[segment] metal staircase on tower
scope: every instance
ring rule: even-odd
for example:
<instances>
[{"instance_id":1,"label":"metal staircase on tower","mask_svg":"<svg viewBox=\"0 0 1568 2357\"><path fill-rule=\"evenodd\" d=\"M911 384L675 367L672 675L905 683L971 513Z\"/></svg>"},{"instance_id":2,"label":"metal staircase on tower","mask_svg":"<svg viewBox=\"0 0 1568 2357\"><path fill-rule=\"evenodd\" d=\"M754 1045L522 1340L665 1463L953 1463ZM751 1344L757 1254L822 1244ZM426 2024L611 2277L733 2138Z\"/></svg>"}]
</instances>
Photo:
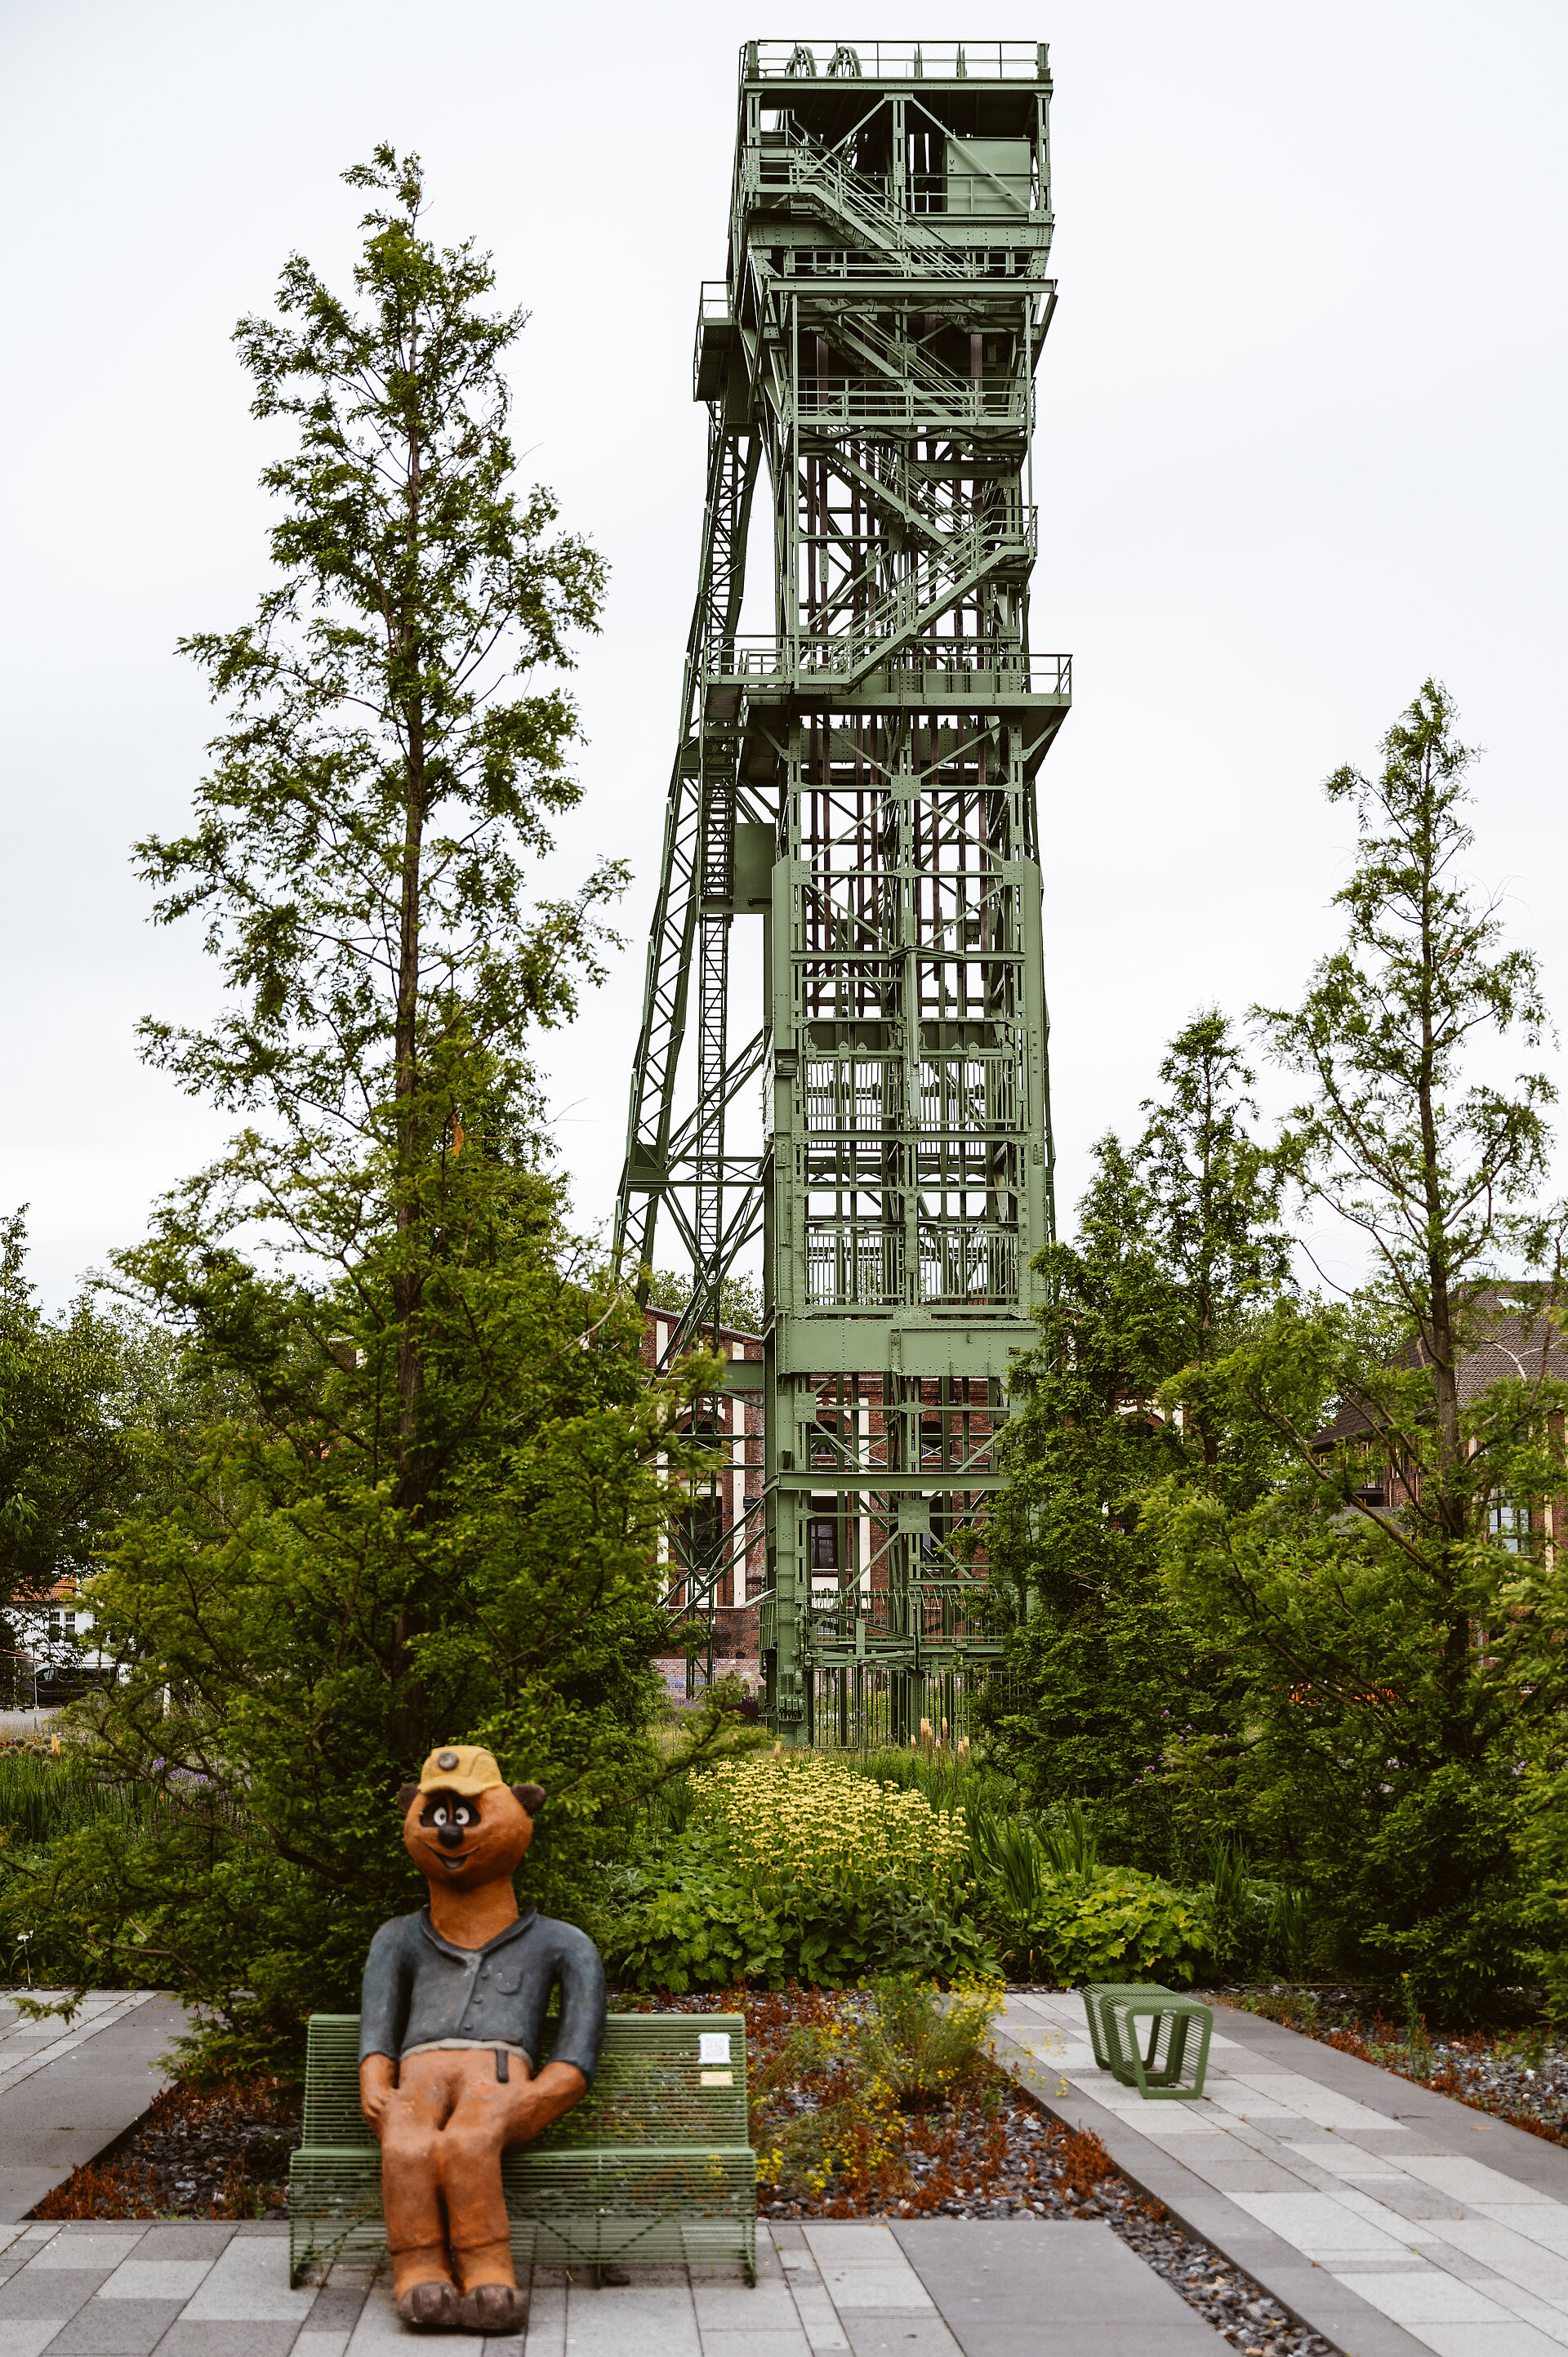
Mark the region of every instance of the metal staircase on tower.
<instances>
[{"instance_id":1,"label":"metal staircase on tower","mask_svg":"<svg viewBox=\"0 0 1568 2357\"><path fill-rule=\"evenodd\" d=\"M1033 1339L1034 1256L1052 1232L1051 1160L1036 776L1070 704L1070 658L1031 651L1027 592L1038 543L1031 456L1035 371L1052 313L1048 58L1043 44L748 42L742 51L727 276L700 298L693 389L709 412L707 498L616 1224L619 1266L647 1275L659 1248L690 1265L692 1298L668 1331L666 1363L717 1328L720 1286L761 1251L767 1351L731 1382L762 1381L766 1483L747 1512L705 1517L706 1553L674 1566L666 1604L687 1629L744 1602L746 1565L758 1563L766 1712L787 1740L905 1737L928 1715L958 1724L1003 1642L993 1615L977 1609L1011 1353ZM772 630L741 633L753 515L752 590L771 571ZM761 986L730 972L734 926L758 926Z\"/></svg>"}]
</instances>

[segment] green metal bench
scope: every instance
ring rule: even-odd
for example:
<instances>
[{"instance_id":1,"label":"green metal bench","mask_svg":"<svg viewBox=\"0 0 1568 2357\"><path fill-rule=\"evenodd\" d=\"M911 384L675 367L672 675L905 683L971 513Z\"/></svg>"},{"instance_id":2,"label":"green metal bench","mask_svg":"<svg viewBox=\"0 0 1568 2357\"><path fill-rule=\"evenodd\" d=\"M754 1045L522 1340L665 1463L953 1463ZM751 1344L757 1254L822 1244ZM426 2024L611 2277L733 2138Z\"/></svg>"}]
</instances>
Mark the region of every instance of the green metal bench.
<instances>
[{"instance_id":1,"label":"green metal bench","mask_svg":"<svg viewBox=\"0 0 1568 2357\"><path fill-rule=\"evenodd\" d=\"M618 2014L609 2017L597 2073L585 2099L536 2141L503 2157L502 2175L518 2265L603 2266L634 2261L740 2261L748 2282L755 2282L756 2161L749 2145L744 2018L738 2015ZM359 2106L359 2016L317 2014L309 2022L302 2146L292 2155L289 2176L291 2282L298 2283L306 2266L373 2265L384 2255L379 2148Z\"/></svg>"},{"instance_id":2,"label":"green metal bench","mask_svg":"<svg viewBox=\"0 0 1568 2357\"><path fill-rule=\"evenodd\" d=\"M1148 2100L1195 2100L1203 2093L1212 2023L1212 2011L1198 2000L1175 1993L1158 1984L1090 1985L1082 1990L1096 2062ZM1138 2023L1147 2021L1146 2050L1141 2042Z\"/></svg>"}]
</instances>

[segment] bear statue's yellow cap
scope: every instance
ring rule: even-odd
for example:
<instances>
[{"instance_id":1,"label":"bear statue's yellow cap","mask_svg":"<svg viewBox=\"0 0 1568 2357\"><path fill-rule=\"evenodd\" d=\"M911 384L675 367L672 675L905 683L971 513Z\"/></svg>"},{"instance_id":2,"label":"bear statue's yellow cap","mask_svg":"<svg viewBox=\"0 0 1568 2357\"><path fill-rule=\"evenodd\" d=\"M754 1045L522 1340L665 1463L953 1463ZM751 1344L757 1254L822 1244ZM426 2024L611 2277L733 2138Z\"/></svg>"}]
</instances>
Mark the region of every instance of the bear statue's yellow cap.
<instances>
[{"instance_id":1,"label":"bear statue's yellow cap","mask_svg":"<svg viewBox=\"0 0 1568 2357\"><path fill-rule=\"evenodd\" d=\"M474 1746L454 1744L440 1746L425 1760L417 1787L424 1794L438 1790L450 1791L463 1796L473 1796L504 1782L495 1759L489 1750Z\"/></svg>"}]
</instances>

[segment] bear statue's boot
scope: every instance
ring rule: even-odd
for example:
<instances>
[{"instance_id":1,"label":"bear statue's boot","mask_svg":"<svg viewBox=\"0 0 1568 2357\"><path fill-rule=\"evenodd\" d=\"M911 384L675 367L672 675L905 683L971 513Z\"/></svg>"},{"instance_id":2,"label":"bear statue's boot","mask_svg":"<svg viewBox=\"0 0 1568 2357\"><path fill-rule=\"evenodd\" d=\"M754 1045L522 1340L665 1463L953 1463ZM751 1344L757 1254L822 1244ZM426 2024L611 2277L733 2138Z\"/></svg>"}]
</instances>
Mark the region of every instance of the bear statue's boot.
<instances>
[{"instance_id":1,"label":"bear statue's boot","mask_svg":"<svg viewBox=\"0 0 1568 2357\"><path fill-rule=\"evenodd\" d=\"M515 2286L489 2281L459 2295L456 2307L456 2319L461 2327L471 2331L497 2335L520 2333L527 2329L530 2305L529 2296Z\"/></svg>"},{"instance_id":2,"label":"bear statue's boot","mask_svg":"<svg viewBox=\"0 0 1568 2357\"><path fill-rule=\"evenodd\" d=\"M447 2272L445 2251L424 2248L392 2254L394 2306L401 2322L418 2328L450 2330L459 2326L459 2295Z\"/></svg>"},{"instance_id":3,"label":"bear statue's boot","mask_svg":"<svg viewBox=\"0 0 1568 2357\"><path fill-rule=\"evenodd\" d=\"M400 2319L405 2324L450 2330L457 2326L457 2291L453 2280L435 2175L424 2138L406 2133L406 2123L397 2117L383 2134L381 2178L387 2246L392 2267L394 2305Z\"/></svg>"},{"instance_id":4,"label":"bear statue's boot","mask_svg":"<svg viewBox=\"0 0 1568 2357\"><path fill-rule=\"evenodd\" d=\"M453 2246L454 2270L461 2289L457 2310L458 2321L467 2330L496 2334L516 2333L525 2330L529 2309L528 2295L517 2288L510 2233L486 2242Z\"/></svg>"}]
</instances>

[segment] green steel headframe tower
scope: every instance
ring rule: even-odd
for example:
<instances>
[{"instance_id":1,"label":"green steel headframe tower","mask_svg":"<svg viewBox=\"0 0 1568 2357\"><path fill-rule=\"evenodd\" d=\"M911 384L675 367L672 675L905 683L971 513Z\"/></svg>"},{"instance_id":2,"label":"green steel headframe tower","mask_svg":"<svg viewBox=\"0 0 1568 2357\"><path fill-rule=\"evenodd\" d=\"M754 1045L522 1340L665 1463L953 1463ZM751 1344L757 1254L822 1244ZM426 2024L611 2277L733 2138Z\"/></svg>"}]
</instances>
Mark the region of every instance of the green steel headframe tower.
<instances>
[{"instance_id":1,"label":"green steel headframe tower","mask_svg":"<svg viewBox=\"0 0 1568 2357\"><path fill-rule=\"evenodd\" d=\"M768 1716L787 1737L909 1732L922 1714L960 1716L964 1686L999 1649L973 1616L1010 1353L1032 1339L1033 1255L1051 1232L1051 1157L1035 775L1070 704L1070 660L1030 651L1027 589L1037 542L1031 460L1034 371L1052 312L1047 53L1043 44L755 43L743 48L726 281L702 289L694 390L709 412L707 503L617 1220L620 1264L650 1267L661 1214L692 1264L693 1292L667 1344L671 1360L716 1320L721 1282L761 1236L767 1347L761 1373L766 1430L762 1639ZM756 1507L680 1566L671 1609L701 1612L758 1539ZM765 458L775 626L764 638L740 635L748 538ZM747 916L762 924L762 1017L730 1030L732 926ZM696 1046L682 1066L694 991Z\"/></svg>"}]
</instances>

